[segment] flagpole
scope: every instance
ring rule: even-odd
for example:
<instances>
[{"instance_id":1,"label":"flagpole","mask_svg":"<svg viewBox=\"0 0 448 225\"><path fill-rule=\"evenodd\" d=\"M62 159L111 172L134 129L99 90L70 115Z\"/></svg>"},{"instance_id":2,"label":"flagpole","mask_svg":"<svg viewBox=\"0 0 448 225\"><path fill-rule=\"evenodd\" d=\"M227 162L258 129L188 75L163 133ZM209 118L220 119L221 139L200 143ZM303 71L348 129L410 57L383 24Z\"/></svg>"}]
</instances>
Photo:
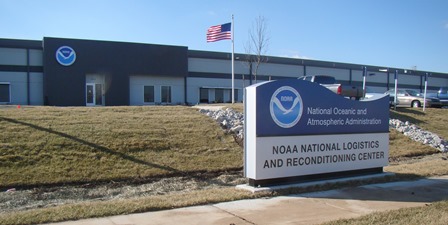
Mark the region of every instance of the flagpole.
<instances>
[{"instance_id":1,"label":"flagpole","mask_svg":"<svg viewBox=\"0 0 448 225\"><path fill-rule=\"evenodd\" d=\"M231 94L232 98L232 104L234 104L234 98L235 100L234 95L234 17L232 13L232 22L231 24L232 28L231 26L232 36L232 62L231 60L232 66L232 96Z\"/></svg>"}]
</instances>

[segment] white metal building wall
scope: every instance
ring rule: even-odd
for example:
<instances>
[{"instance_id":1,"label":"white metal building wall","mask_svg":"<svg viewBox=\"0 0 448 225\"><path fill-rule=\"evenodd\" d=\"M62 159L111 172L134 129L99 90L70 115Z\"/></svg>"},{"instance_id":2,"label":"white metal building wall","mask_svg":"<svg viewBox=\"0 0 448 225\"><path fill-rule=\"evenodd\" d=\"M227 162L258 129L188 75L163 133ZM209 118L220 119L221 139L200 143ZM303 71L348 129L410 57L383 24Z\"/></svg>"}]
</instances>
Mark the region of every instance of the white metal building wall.
<instances>
[{"instance_id":1,"label":"white metal building wall","mask_svg":"<svg viewBox=\"0 0 448 225\"><path fill-rule=\"evenodd\" d=\"M352 70L352 81L356 81L361 82L363 81L363 71L361 70ZM370 79L369 77L369 81L373 81L373 79L379 79L377 76L376 78L375 78ZM386 77L384 80L386 81L387 79L387 74Z\"/></svg>"},{"instance_id":2,"label":"white metal building wall","mask_svg":"<svg viewBox=\"0 0 448 225\"><path fill-rule=\"evenodd\" d=\"M190 72L194 72L217 73L226 73L231 74L231 61L229 60L208 59L200 58L189 58L188 61L188 71ZM234 66L235 66L234 70L235 74L240 74L245 73L249 70L243 63L239 61L235 61Z\"/></svg>"},{"instance_id":3,"label":"white metal building wall","mask_svg":"<svg viewBox=\"0 0 448 225\"><path fill-rule=\"evenodd\" d=\"M188 58L188 67L189 72L217 73L231 74L231 61L229 60L212 59L194 58ZM303 66L299 65L290 65L270 63L269 62L261 64L257 72L258 75L269 76L295 77L303 76ZM249 66L243 61L235 60L234 65L235 67L234 72L237 76L237 74L249 74ZM255 68L253 65L253 71Z\"/></svg>"},{"instance_id":4,"label":"white metal building wall","mask_svg":"<svg viewBox=\"0 0 448 225\"><path fill-rule=\"evenodd\" d=\"M26 77L26 73L22 72L0 72L0 82L2 82L9 83L10 87L10 98L11 104L26 104L27 102L27 97L26 92L27 94Z\"/></svg>"},{"instance_id":5,"label":"white metal building wall","mask_svg":"<svg viewBox=\"0 0 448 225\"><path fill-rule=\"evenodd\" d=\"M431 86L448 87L448 78L446 79L433 77L429 77L428 80L428 85ZM423 81L424 83L424 80Z\"/></svg>"},{"instance_id":6,"label":"white metal building wall","mask_svg":"<svg viewBox=\"0 0 448 225\"><path fill-rule=\"evenodd\" d=\"M199 103L199 96L200 88L211 88L209 89L220 88L231 89L231 78L227 79L210 78L206 78L188 77L187 80L187 102L191 104L195 104ZM235 79L234 87L239 90L236 97L236 101L241 102L243 98L243 93L244 87L249 86L249 80L244 81L240 79ZM214 90L209 93L209 99L211 102L214 101ZM226 93L224 94L225 98L224 101L231 101L231 99L226 99Z\"/></svg>"},{"instance_id":7,"label":"white metal building wall","mask_svg":"<svg viewBox=\"0 0 448 225\"><path fill-rule=\"evenodd\" d=\"M344 81L349 81L350 79L350 74L349 69L326 68L310 66L307 66L306 69L306 75L330 75L335 77L337 79L335 80Z\"/></svg>"},{"instance_id":8,"label":"white metal building wall","mask_svg":"<svg viewBox=\"0 0 448 225\"><path fill-rule=\"evenodd\" d=\"M398 74L398 82L399 84L408 85L420 85L421 79L421 77L419 76L403 74ZM394 81L394 74L393 73L391 74L392 84Z\"/></svg>"},{"instance_id":9,"label":"white metal building wall","mask_svg":"<svg viewBox=\"0 0 448 225\"><path fill-rule=\"evenodd\" d=\"M381 72L375 72L367 71L366 80L367 92L372 93L383 93L387 91L388 89L386 85L387 85L387 73ZM356 70L352 70L352 80L355 81L362 82L363 80L363 71ZM381 87L376 86L376 85L381 84ZM373 85L371 84L375 82L375 86ZM368 75L370 74L374 73L373 74L375 75Z\"/></svg>"},{"instance_id":10,"label":"white metal building wall","mask_svg":"<svg viewBox=\"0 0 448 225\"><path fill-rule=\"evenodd\" d=\"M27 66L27 51L26 49L16 48L0 48L0 65L8 65L23 66ZM29 62L30 66L43 66L43 50L31 49L29 51L30 56L29 58Z\"/></svg>"},{"instance_id":11,"label":"white metal building wall","mask_svg":"<svg viewBox=\"0 0 448 225\"><path fill-rule=\"evenodd\" d=\"M276 76L297 78L304 75L304 71L303 66L297 65L291 65L277 64L271 63L267 62L269 63L264 63L260 65L259 69L257 72L258 75L272 76L272 77Z\"/></svg>"},{"instance_id":12,"label":"white metal building wall","mask_svg":"<svg viewBox=\"0 0 448 225\"><path fill-rule=\"evenodd\" d=\"M366 77L366 82L369 83L369 82L380 83L384 84L384 87L387 83L387 73L382 72L372 72L368 71ZM359 75L355 76L352 76L354 80L358 81L362 81L362 70ZM371 74L373 73L373 75L368 75ZM352 73L353 75L353 72Z\"/></svg>"},{"instance_id":13,"label":"white metal building wall","mask_svg":"<svg viewBox=\"0 0 448 225\"><path fill-rule=\"evenodd\" d=\"M44 100L43 95L44 97L43 90L43 80L44 76L43 73L31 72L30 75L30 105L42 105L44 104Z\"/></svg>"},{"instance_id":14,"label":"white metal building wall","mask_svg":"<svg viewBox=\"0 0 448 225\"><path fill-rule=\"evenodd\" d=\"M144 100L144 86L154 86L154 96L155 104L161 103L161 86L171 86L171 104L175 105L184 103L184 77L171 77L135 75L136 76L130 76L130 105L145 105Z\"/></svg>"},{"instance_id":15,"label":"white metal building wall","mask_svg":"<svg viewBox=\"0 0 448 225\"><path fill-rule=\"evenodd\" d=\"M43 66L43 50L31 49L29 51L29 55L30 59L29 60L30 66Z\"/></svg>"},{"instance_id":16,"label":"white metal building wall","mask_svg":"<svg viewBox=\"0 0 448 225\"><path fill-rule=\"evenodd\" d=\"M26 65L27 63L27 53L26 49L10 48L0 48L0 64L3 65Z\"/></svg>"},{"instance_id":17,"label":"white metal building wall","mask_svg":"<svg viewBox=\"0 0 448 225\"><path fill-rule=\"evenodd\" d=\"M27 95L27 72L10 72L0 71L0 82L9 83L10 87L10 104L28 104ZM0 65L17 66L27 66L27 50L18 48L0 48ZM29 85L30 105L44 105L43 94L43 73L37 72L30 72L29 77ZM43 51L41 50L29 49L29 66L43 66Z\"/></svg>"}]
</instances>

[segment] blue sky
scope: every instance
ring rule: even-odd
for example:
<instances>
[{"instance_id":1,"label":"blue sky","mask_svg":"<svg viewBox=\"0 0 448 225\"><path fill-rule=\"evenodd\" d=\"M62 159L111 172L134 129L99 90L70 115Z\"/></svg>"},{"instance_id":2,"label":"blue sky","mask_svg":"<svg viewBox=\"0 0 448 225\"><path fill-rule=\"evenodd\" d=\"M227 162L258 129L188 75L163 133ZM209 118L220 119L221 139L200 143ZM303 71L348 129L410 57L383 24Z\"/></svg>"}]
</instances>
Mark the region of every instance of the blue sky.
<instances>
[{"instance_id":1,"label":"blue sky","mask_svg":"<svg viewBox=\"0 0 448 225\"><path fill-rule=\"evenodd\" d=\"M206 31L209 26L230 22L232 13L235 17L235 53L244 53L244 44L248 38L248 32L257 16L266 17L270 38L270 42L267 55L310 59L410 69L415 66L420 70L448 73L448 0L442 0L283 0L278 1L258 0L229 0L225 1L201 0L182 1L166 0L83 0L71 1L49 0L0 0L0 38L27 39L40 40L44 37L55 37L119 41L186 46L193 50L231 52L230 40L206 44Z\"/></svg>"}]
</instances>

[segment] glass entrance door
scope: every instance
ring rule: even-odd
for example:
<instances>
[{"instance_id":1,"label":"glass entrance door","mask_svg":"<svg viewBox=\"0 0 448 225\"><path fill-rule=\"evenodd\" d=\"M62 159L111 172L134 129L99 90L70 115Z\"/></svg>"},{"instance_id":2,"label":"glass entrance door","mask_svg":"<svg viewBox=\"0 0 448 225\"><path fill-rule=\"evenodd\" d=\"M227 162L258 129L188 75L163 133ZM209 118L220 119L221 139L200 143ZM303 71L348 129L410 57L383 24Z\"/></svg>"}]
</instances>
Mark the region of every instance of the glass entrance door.
<instances>
[{"instance_id":1,"label":"glass entrance door","mask_svg":"<svg viewBox=\"0 0 448 225\"><path fill-rule=\"evenodd\" d=\"M103 105L102 85L103 84L87 83L86 85L86 106L99 106Z\"/></svg>"},{"instance_id":2,"label":"glass entrance door","mask_svg":"<svg viewBox=\"0 0 448 225\"><path fill-rule=\"evenodd\" d=\"M95 105L99 106L103 105L102 90L102 84L95 84Z\"/></svg>"},{"instance_id":3,"label":"glass entrance door","mask_svg":"<svg viewBox=\"0 0 448 225\"><path fill-rule=\"evenodd\" d=\"M91 106L95 105L95 97L94 99L95 91L95 85L93 84L86 84L86 106Z\"/></svg>"}]
</instances>

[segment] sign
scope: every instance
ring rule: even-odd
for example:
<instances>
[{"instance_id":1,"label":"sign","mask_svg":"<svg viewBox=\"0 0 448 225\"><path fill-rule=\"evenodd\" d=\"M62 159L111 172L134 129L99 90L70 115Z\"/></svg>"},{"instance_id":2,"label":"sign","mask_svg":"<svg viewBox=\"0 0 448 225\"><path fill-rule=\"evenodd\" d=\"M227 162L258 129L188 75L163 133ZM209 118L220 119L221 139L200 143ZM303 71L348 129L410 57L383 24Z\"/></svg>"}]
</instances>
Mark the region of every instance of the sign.
<instances>
[{"instance_id":1,"label":"sign","mask_svg":"<svg viewBox=\"0 0 448 225\"><path fill-rule=\"evenodd\" d=\"M71 47L67 46L63 46L59 48L58 48L56 52L56 59L58 63L64 66L69 66L73 64L75 62L76 58L76 53Z\"/></svg>"},{"instance_id":2,"label":"sign","mask_svg":"<svg viewBox=\"0 0 448 225\"><path fill-rule=\"evenodd\" d=\"M369 101L353 101L336 94L318 84L296 79L287 80L270 81L250 86L245 89L245 174L253 185L268 183L272 181L295 178L299 180L305 176L331 174L358 171L377 171L388 164L389 133L389 96Z\"/></svg>"}]
</instances>

